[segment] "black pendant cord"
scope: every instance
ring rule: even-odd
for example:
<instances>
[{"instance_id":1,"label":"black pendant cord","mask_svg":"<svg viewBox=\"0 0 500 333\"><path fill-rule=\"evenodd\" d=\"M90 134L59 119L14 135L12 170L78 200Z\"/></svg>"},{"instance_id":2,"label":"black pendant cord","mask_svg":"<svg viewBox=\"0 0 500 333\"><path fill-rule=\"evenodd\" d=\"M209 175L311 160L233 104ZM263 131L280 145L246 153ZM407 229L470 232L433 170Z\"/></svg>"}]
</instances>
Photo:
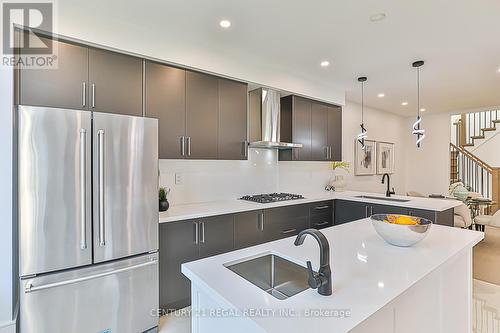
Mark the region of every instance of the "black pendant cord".
<instances>
[{"instance_id":1,"label":"black pendant cord","mask_svg":"<svg viewBox=\"0 0 500 333\"><path fill-rule=\"evenodd\" d=\"M357 136L357 140L360 144L363 151L366 147L365 146L365 140L367 137L367 131L364 126L364 82L367 81L367 77L359 77L357 82L361 82L361 91L362 95L361 106L361 121L360 128L361 126L361 131Z\"/></svg>"},{"instance_id":2,"label":"black pendant cord","mask_svg":"<svg viewBox=\"0 0 500 333\"><path fill-rule=\"evenodd\" d=\"M412 64L413 67L417 69L417 116L416 120L413 125L413 129L412 134L416 135L417 139L416 141L416 145L419 149L421 145L421 141L425 138L425 130L421 128L421 125L422 119L420 115L420 68L424 63L424 61L417 61Z\"/></svg>"},{"instance_id":3,"label":"black pendant cord","mask_svg":"<svg viewBox=\"0 0 500 333\"><path fill-rule=\"evenodd\" d=\"M420 118L420 67L417 67L417 118Z\"/></svg>"}]
</instances>

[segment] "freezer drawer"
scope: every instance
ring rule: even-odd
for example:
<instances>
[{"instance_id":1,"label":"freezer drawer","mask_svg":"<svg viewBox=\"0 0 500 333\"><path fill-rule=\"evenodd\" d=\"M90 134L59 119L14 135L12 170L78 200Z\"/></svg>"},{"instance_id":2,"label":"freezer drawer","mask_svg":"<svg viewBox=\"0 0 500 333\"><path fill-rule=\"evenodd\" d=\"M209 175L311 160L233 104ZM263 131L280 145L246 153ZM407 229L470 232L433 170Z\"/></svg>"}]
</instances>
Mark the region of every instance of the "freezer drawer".
<instances>
[{"instance_id":1,"label":"freezer drawer","mask_svg":"<svg viewBox=\"0 0 500 333\"><path fill-rule=\"evenodd\" d=\"M92 246L91 225L91 113L87 111L68 110L40 107L18 106L19 125L18 138L18 160L19 166L18 177L20 276L36 274L91 264Z\"/></svg>"},{"instance_id":2,"label":"freezer drawer","mask_svg":"<svg viewBox=\"0 0 500 333\"><path fill-rule=\"evenodd\" d=\"M94 262L101 262L143 253L158 249L158 123L156 119L100 113L93 113L93 140L94 228Z\"/></svg>"},{"instance_id":3,"label":"freezer drawer","mask_svg":"<svg viewBox=\"0 0 500 333\"><path fill-rule=\"evenodd\" d=\"M146 255L104 264L21 280L20 291L20 333L48 333L61 332L84 333L136 333L146 331L158 325L158 319L156 315L158 306L158 253Z\"/></svg>"}]
</instances>

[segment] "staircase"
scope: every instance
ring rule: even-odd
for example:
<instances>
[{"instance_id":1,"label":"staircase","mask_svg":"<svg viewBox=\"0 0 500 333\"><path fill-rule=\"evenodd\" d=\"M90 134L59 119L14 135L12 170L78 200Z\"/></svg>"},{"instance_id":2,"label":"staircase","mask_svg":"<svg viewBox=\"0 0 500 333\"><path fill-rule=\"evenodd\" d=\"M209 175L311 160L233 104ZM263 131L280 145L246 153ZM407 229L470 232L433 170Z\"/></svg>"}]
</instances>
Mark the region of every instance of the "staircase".
<instances>
[{"instance_id":1,"label":"staircase","mask_svg":"<svg viewBox=\"0 0 500 333\"><path fill-rule=\"evenodd\" d=\"M455 128L450 145L450 183L454 183L460 181L473 192L480 193L483 197L491 199L498 203L500 198L500 168L489 165L482 160L471 151L471 148L478 144L477 140L487 139L486 133L490 133L498 130L498 134L500 134L500 110L490 111L462 114L453 124ZM493 207L493 212L497 210L498 204ZM492 137L491 133L488 138Z\"/></svg>"},{"instance_id":2,"label":"staircase","mask_svg":"<svg viewBox=\"0 0 500 333\"><path fill-rule=\"evenodd\" d=\"M486 138L486 133L495 131L500 128L500 110L493 110L491 111L475 112L473 113L461 114L460 119L454 124L458 132L456 135L459 140L459 146L464 147L474 147L477 140L481 140Z\"/></svg>"}]
</instances>

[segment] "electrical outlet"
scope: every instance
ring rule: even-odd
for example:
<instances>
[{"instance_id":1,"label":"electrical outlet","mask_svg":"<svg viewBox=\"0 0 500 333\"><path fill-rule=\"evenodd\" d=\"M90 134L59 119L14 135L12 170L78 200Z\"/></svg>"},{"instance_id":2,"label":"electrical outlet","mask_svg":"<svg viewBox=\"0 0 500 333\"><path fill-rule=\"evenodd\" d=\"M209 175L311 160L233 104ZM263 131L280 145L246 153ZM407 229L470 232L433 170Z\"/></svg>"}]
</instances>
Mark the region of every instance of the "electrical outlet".
<instances>
[{"instance_id":1,"label":"electrical outlet","mask_svg":"<svg viewBox=\"0 0 500 333\"><path fill-rule=\"evenodd\" d=\"M183 182L183 175L180 173L175 173L175 184L177 185L181 185Z\"/></svg>"}]
</instances>

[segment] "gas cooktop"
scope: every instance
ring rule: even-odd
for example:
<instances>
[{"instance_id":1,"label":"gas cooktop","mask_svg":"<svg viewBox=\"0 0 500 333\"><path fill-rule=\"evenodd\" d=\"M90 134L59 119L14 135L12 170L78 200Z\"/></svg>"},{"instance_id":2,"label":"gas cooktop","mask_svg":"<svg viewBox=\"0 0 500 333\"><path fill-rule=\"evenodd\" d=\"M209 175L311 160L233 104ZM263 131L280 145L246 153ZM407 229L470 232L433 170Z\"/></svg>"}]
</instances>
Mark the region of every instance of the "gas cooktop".
<instances>
[{"instance_id":1,"label":"gas cooktop","mask_svg":"<svg viewBox=\"0 0 500 333\"><path fill-rule=\"evenodd\" d=\"M301 195L286 193L272 193L268 194L262 194L249 196L249 195L241 197L240 200L244 200L251 201L259 203L270 203L274 202L292 200L303 199L305 198Z\"/></svg>"}]
</instances>

